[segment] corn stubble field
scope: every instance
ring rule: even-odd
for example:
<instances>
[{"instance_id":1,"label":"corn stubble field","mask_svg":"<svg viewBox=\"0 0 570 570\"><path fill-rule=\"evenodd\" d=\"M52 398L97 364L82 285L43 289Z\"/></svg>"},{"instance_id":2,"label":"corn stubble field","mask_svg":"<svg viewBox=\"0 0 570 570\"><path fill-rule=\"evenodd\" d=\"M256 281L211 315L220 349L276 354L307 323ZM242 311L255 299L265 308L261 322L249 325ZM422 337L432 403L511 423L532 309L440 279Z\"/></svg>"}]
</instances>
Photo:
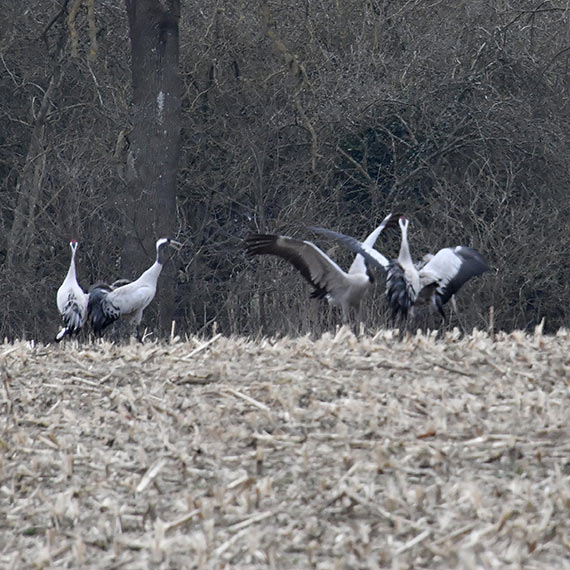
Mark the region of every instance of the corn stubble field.
<instances>
[{"instance_id":1,"label":"corn stubble field","mask_svg":"<svg viewBox=\"0 0 570 570\"><path fill-rule=\"evenodd\" d=\"M520 333L489 335L478 331L469 336L450 333L443 339L419 334L402 339L391 330L357 340L346 328L320 338L274 339L214 338L117 346L110 343L50 346L22 342L0 345L1 400L0 469L0 568L268 568L272 569L477 568L565 568L570 560L570 352L570 334L561 330L555 337Z\"/></svg>"}]
</instances>

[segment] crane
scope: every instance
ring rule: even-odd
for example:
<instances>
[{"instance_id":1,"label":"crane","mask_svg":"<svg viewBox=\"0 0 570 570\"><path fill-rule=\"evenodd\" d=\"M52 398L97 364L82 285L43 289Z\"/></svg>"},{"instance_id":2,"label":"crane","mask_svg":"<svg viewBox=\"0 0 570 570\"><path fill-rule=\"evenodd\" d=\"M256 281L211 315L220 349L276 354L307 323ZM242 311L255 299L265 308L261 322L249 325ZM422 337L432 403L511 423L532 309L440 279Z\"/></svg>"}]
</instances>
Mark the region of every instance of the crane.
<instances>
[{"instance_id":1,"label":"crane","mask_svg":"<svg viewBox=\"0 0 570 570\"><path fill-rule=\"evenodd\" d=\"M365 258L357 254L348 272L344 271L327 255L312 242L282 235L266 234L251 234L244 239L247 255L267 254L277 256L291 263L314 288L310 297L319 299L326 298L330 304L341 308L344 323L348 323L350 309L354 309L356 313L356 332L360 326L362 301L373 280L372 274L369 272ZM389 214L375 230L367 237L363 243L367 248L372 248L377 239L393 216Z\"/></svg>"},{"instance_id":2,"label":"crane","mask_svg":"<svg viewBox=\"0 0 570 570\"><path fill-rule=\"evenodd\" d=\"M405 319L409 313L413 315L415 308L430 303L445 318L443 307L459 290L468 280L487 271L489 267L482 255L474 248L463 246L447 247L440 250L434 255L426 253L422 264L413 264L408 241L408 232L409 220L404 216L400 216L399 223L401 234L401 244L398 259L389 260L371 246L352 237L322 228L310 228L319 233L329 235L345 244L351 250L362 255L370 265L382 269L386 274L386 294L395 319L399 315Z\"/></svg>"},{"instance_id":3,"label":"crane","mask_svg":"<svg viewBox=\"0 0 570 570\"><path fill-rule=\"evenodd\" d=\"M144 310L154 298L156 291L158 279L164 263L164 252L167 245L179 250L182 244L169 238L161 238L156 243L156 260L137 280L116 287L100 283L92 287L89 293L88 310L92 327L95 333L100 336L105 328L121 317L131 322L135 328L136 338L141 342L140 325Z\"/></svg>"},{"instance_id":4,"label":"crane","mask_svg":"<svg viewBox=\"0 0 570 570\"><path fill-rule=\"evenodd\" d=\"M77 280L75 260L78 244L77 240L71 240L70 244L71 252L71 258L69 268L65 278L58 290L56 296L57 307L63 320L64 326L55 336L55 341L60 342L66 335L70 336L79 332L84 324L87 311L88 301L88 297L79 284Z\"/></svg>"}]
</instances>

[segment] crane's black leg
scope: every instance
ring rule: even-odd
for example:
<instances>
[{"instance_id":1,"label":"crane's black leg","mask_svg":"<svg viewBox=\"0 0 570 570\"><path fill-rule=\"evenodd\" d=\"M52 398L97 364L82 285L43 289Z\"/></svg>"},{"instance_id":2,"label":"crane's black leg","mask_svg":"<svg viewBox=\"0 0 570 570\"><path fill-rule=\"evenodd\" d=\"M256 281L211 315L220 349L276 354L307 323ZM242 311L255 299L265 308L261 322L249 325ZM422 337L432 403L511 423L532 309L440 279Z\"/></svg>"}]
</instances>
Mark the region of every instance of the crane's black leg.
<instances>
[{"instance_id":1,"label":"crane's black leg","mask_svg":"<svg viewBox=\"0 0 570 570\"><path fill-rule=\"evenodd\" d=\"M462 321L461 316L458 310L455 294L451 298L450 320L451 322L451 316L454 312L456 321L458 327L463 335L467 334L466 333L466 329Z\"/></svg>"},{"instance_id":2,"label":"crane's black leg","mask_svg":"<svg viewBox=\"0 0 570 570\"><path fill-rule=\"evenodd\" d=\"M355 311L355 320L354 333L357 339L358 337L359 339L361 331L362 317L363 310L362 312L362 305L361 303Z\"/></svg>"},{"instance_id":3,"label":"crane's black leg","mask_svg":"<svg viewBox=\"0 0 570 570\"><path fill-rule=\"evenodd\" d=\"M446 318L445 311L444 313L442 302L441 304L441 299L436 295L434 298L435 305L437 309L444 321L445 323Z\"/></svg>"},{"instance_id":4,"label":"crane's black leg","mask_svg":"<svg viewBox=\"0 0 570 570\"><path fill-rule=\"evenodd\" d=\"M398 309L399 308L392 308L391 321L391 325L392 329L394 329L398 327L398 321L403 322L405 319L405 315L402 315L402 317L400 320L400 313Z\"/></svg>"},{"instance_id":5,"label":"crane's black leg","mask_svg":"<svg viewBox=\"0 0 570 570\"><path fill-rule=\"evenodd\" d=\"M439 313L442 318L442 325L440 328L440 336L444 336L446 329L450 329L451 319L451 314L449 320L448 320L444 311L442 303L440 298L436 295L434 298L434 303Z\"/></svg>"}]
</instances>

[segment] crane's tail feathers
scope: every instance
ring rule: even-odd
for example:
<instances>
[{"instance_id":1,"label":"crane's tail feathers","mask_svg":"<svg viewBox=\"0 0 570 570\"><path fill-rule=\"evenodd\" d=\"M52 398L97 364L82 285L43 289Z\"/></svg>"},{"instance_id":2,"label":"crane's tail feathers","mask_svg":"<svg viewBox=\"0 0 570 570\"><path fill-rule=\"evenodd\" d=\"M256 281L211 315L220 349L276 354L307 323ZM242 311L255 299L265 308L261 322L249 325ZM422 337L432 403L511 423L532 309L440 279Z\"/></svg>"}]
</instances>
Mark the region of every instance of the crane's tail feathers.
<instances>
[{"instance_id":1,"label":"crane's tail feathers","mask_svg":"<svg viewBox=\"0 0 570 570\"><path fill-rule=\"evenodd\" d=\"M59 331L55 337L55 342L59 342L66 336L70 336L74 334L78 334L84 324L85 318L85 307L81 305L75 300L70 299L63 310L62 316L64 327Z\"/></svg>"},{"instance_id":2,"label":"crane's tail feathers","mask_svg":"<svg viewBox=\"0 0 570 570\"><path fill-rule=\"evenodd\" d=\"M413 290L408 284L405 278L405 272L399 263L395 261L389 264L388 269L386 283L386 294L392 311L393 319L400 315L405 319L412 308L416 299Z\"/></svg>"},{"instance_id":3,"label":"crane's tail feathers","mask_svg":"<svg viewBox=\"0 0 570 570\"><path fill-rule=\"evenodd\" d=\"M89 293L88 310L88 315L93 329L96 334L100 335L104 329L115 321L119 315L115 310L109 310L110 308L115 309L107 298L110 288L108 285L103 285L99 286L94 286Z\"/></svg>"},{"instance_id":4,"label":"crane's tail feathers","mask_svg":"<svg viewBox=\"0 0 570 570\"><path fill-rule=\"evenodd\" d=\"M76 302L72 302L67 305L64 312L63 319L64 323L70 334L77 333L81 328L83 326L85 314L85 308L83 308Z\"/></svg>"}]
</instances>

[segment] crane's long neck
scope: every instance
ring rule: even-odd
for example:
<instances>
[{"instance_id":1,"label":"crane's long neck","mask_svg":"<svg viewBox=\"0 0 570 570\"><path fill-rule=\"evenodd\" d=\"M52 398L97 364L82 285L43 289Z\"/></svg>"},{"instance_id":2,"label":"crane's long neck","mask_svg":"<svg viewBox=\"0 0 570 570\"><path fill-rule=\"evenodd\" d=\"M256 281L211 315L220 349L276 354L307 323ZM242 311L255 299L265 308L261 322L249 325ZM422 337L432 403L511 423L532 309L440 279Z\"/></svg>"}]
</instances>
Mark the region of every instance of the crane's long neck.
<instances>
[{"instance_id":1,"label":"crane's long neck","mask_svg":"<svg viewBox=\"0 0 570 570\"><path fill-rule=\"evenodd\" d=\"M69 280L76 280L76 269L75 260L76 250L72 249L70 264L67 274L66 279Z\"/></svg>"},{"instance_id":2,"label":"crane's long neck","mask_svg":"<svg viewBox=\"0 0 570 570\"><path fill-rule=\"evenodd\" d=\"M156 283L164 265L157 260L152 266L147 269L138 279L142 281L147 281Z\"/></svg>"},{"instance_id":3,"label":"crane's long neck","mask_svg":"<svg viewBox=\"0 0 570 570\"><path fill-rule=\"evenodd\" d=\"M401 267L408 267L413 266L413 264L410 252L407 234L407 227L403 225L401 227L401 244L398 262L403 266Z\"/></svg>"},{"instance_id":4,"label":"crane's long neck","mask_svg":"<svg viewBox=\"0 0 570 570\"><path fill-rule=\"evenodd\" d=\"M404 275L407 285L408 293L413 300L414 301L420 290L420 282L419 273L412 260L409 247L407 235L407 223L400 224L402 236L399 258L398 260L400 265L404 270Z\"/></svg>"},{"instance_id":5,"label":"crane's long neck","mask_svg":"<svg viewBox=\"0 0 570 570\"><path fill-rule=\"evenodd\" d=\"M157 247L157 254L155 262L139 277L139 280L148 281L156 283L161 272L163 267L164 261L164 247Z\"/></svg>"},{"instance_id":6,"label":"crane's long neck","mask_svg":"<svg viewBox=\"0 0 570 570\"><path fill-rule=\"evenodd\" d=\"M157 252L156 261L157 264L163 265L165 261L165 257L164 252L166 248L163 243L162 245L157 248Z\"/></svg>"}]
</instances>

